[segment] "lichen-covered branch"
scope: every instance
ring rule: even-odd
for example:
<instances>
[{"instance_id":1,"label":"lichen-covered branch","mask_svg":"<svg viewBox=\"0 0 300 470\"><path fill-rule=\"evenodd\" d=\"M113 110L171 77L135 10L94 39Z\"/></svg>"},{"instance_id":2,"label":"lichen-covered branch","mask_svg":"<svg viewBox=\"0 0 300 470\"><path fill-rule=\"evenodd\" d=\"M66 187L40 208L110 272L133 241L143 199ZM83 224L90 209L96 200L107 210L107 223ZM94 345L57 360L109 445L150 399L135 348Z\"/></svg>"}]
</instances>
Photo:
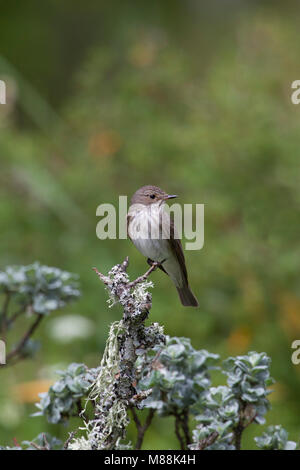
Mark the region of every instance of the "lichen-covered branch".
<instances>
[{"instance_id":1,"label":"lichen-covered branch","mask_svg":"<svg viewBox=\"0 0 300 470\"><path fill-rule=\"evenodd\" d=\"M155 323L146 328L145 323L151 308L151 294L146 290L153 285L147 278L155 268L149 269L146 274L130 282L127 272L128 264L128 257L122 263L113 267L106 277L95 268L93 268L109 292L110 304L120 303L123 308L123 313L121 321L112 324L98 375L91 392L90 397L94 404L95 409L94 418L86 423L87 438L79 438L70 443L69 448L74 449L82 448L100 450L121 448L128 422L127 409L134 407L138 407L141 402L151 394L151 389L139 393L136 388L137 377L136 372L136 361L139 355L145 354L147 350L153 348L156 344L165 343L162 327Z\"/></svg>"}]
</instances>

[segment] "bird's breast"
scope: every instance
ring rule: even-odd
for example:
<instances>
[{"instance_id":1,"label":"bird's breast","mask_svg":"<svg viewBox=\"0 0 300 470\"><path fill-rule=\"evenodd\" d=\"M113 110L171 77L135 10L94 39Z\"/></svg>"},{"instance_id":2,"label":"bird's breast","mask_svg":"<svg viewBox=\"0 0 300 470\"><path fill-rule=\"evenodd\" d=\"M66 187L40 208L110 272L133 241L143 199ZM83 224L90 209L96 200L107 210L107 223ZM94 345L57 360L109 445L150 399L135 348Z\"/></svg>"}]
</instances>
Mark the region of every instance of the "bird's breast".
<instances>
[{"instance_id":1,"label":"bird's breast","mask_svg":"<svg viewBox=\"0 0 300 470\"><path fill-rule=\"evenodd\" d=\"M129 210L129 214L128 233L131 239L139 251L146 257L154 261L161 261L167 258L169 254L169 241L162 238L162 234L161 225L162 221L161 212L159 207L155 208L153 204L139 211Z\"/></svg>"}]
</instances>

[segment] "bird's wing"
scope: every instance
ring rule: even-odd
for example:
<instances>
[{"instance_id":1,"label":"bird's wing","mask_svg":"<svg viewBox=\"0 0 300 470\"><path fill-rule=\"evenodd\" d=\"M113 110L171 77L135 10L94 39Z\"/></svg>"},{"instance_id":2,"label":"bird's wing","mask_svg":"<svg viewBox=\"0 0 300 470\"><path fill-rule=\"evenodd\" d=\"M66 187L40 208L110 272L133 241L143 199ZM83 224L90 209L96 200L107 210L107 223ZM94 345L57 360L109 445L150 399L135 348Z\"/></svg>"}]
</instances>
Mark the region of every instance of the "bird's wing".
<instances>
[{"instance_id":1,"label":"bird's wing","mask_svg":"<svg viewBox=\"0 0 300 470\"><path fill-rule=\"evenodd\" d=\"M127 215L127 234L128 238L132 241L131 237L130 237L128 228L129 228L130 221L132 220L132 216L128 214Z\"/></svg>"},{"instance_id":2,"label":"bird's wing","mask_svg":"<svg viewBox=\"0 0 300 470\"><path fill-rule=\"evenodd\" d=\"M181 271L184 279L188 284L188 278L184 254L181 242L179 238L176 238L176 229L174 223L174 221L172 217L170 217L170 243L171 249L179 264L181 268Z\"/></svg>"}]
</instances>

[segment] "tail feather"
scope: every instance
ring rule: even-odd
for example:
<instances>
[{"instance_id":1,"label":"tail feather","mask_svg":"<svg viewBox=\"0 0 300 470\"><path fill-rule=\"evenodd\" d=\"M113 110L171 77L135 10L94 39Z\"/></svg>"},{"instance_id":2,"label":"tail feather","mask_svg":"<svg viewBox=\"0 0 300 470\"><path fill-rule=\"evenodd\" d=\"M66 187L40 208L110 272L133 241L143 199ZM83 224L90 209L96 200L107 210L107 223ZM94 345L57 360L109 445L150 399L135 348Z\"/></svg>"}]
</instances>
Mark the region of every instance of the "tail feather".
<instances>
[{"instance_id":1,"label":"tail feather","mask_svg":"<svg viewBox=\"0 0 300 470\"><path fill-rule=\"evenodd\" d=\"M182 305L187 306L191 306L196 307L198 306L198 302L196 298L189 288L188 286L185 286L181 288L179 287L177 287L177 289Z\"/></svg>"}]
</instances>

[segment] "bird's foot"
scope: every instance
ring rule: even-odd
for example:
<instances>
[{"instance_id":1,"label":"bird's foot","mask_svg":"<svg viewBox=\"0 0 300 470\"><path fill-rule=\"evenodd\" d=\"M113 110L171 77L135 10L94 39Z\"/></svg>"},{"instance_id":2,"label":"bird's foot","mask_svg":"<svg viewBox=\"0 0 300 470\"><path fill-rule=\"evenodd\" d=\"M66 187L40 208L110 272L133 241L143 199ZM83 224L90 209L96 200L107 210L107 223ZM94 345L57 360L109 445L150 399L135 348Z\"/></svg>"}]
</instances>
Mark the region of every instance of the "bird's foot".
<instances>
[{"instance_id":1,"label":"bird's foot","mask_svg":"<svg viewBox=\"0 0 300 470\"><path fill-rule=\"evenodd\" d=\"M147 262L150 266L161 267L162 267L162 264L167 260L165 259L160 262L151 260L149 257L147 260Z\"/></svg>"},{"instance_id":2,"label":"bird's foot","mask_svg":"<svg viewBox=\"0 0 300 470\"><path fill-rule=\"evenodd\" d=\"M147 262L151 267L148 270L144 275L140 276L135 280L127 284L130 288L134 287L139 283L144 282L152 272L158 268L162 269L164 272L164 268L162 267L162 263L166 260L164 260L161 262L155 262L149 258L148 257Z\"/></svg>"}]
</instances>

